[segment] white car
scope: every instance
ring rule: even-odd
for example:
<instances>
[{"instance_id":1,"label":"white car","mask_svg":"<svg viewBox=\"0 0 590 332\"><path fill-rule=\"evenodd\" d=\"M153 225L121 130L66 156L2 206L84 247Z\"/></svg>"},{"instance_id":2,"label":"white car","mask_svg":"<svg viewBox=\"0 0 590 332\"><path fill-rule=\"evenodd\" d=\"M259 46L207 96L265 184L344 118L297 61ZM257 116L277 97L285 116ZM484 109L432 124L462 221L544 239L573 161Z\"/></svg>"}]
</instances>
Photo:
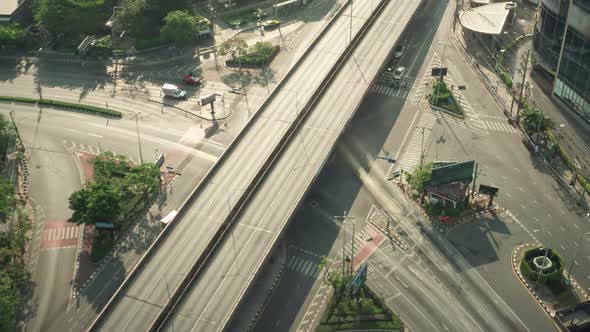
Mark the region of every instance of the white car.
<instances>
[{"instance_id":1,"label":"white car","mask_svg":"<svg viewBox=\"0 0 590 332\"><path fill-rule=\"evenodd\" d=\"M401 79L405 71L405 67L403 67L399 66L395 71L394 75L394 79L398 79L397 80Z\"/></svg>"}]
</instances>

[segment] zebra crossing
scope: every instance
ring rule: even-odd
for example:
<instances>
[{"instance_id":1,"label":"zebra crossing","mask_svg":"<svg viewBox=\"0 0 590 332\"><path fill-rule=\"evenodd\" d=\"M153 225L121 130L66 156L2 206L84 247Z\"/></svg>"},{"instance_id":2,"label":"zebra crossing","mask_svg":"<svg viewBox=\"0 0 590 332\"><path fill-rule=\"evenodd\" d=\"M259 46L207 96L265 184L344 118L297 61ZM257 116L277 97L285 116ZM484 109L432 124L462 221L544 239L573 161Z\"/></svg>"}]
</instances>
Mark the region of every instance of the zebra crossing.
<instances>
[{"instance_id":1,"label":"zebra crossing","mask_svg":"<svg viewBox=\"0 0 590 332\"><path fill-rule=\"evenodd\" d=\"M49 249L62 248L76 246L78 243L78 239L81 234L82 227L76 224L61 221L46 223L42 235L40 249Z\"/></svg>"},{"instance_id":2,"label":"zebra crossing","mask_svg":"<svg viewBox=\"0 0 590 332\"><path fill-rule=\"evenodd\" d=\"M483 120L483 122L488 129L493 131L497 131L511 133L515 133L515 134L519 133L518 129L515 128L507 123L501 122L495 122Z\"/></svg>"},{"instance_id":3,"label":"zebra crossing","mask_svg":"<svg viewBox=\"0 0 590 332\"><path fill-rule=\"evenodd\" d=\"M430 84L432 80L431 72L433 68L437 68L442 66L441 60L435 52L419 84L416 89L412 98L412 104L419 105L424 98L427 92L430 88Z\"/></svg>"},{"instance_id":4,"label":"zebra crossing","mask_svg":"<svg viewBox=\"0 0 590 332\"><path fill-rule=\"evenodd\" d=\"M101 146L97 146L88 144L78 143L74 141L63 140L62 143L64 147L68 150L81 152L94 155L97 155L105 151ZM139 164L139 160L130 155L122 154L130 161L135 164ZM113 151L111 151L116 154L120 154Z\"/></svg>"},{"instance_id":5,"label":"zebra crossing","mask_svg":"<svg viewBox=\"0 0 590 332\"><path fill-rule=\"evenodd\" d=\"M353 264L355 269L377 250L377 249L386 239L385 235L379 231L376 227L371 224L366 224L363 228L355 231L354 242L354 260ZM286 267L291 270L302 274L314 279L318 277L322 271L320 270L321 256L301 248L290 246L291 249L295 249L295 253L289 257ZM344 257L351 257L353 241L349 239L345 238L344 253ZM334 261L341 261L342 253L342 247L338 253ZM351 229L347 228L346 232L349 237L352 232Z\"/></svg>"},{"instance_id":6,"label":"zebra crossing","mask_svg":"<svg viewBox=\"0 0 590 332\"><path fill-rule=\"evenodd\" d=\"M392 97L398 97L402 99L405 99L409 94L409 89L395 88L389 87L382 85L375 85L371 87L370 92L372 93L389 96Z\"/></svg>"},{"instance_id":7,"label":"zebra crossing","mask_svg":"<svg viewBox=\"0 0 590 332\"><path fill-rule=\"evenodd\" d=\"M287 264L287 268L291 270L296 271L309 277L314 279L318 277L319 273L321 272L319 268L320 260L318 257L310 258L311 257L294 256L296 255L290 257Z\"/></svg>"},{"instance_id":8,"label":"zebra crossing","mask_svg":"<svg viewBox=\"0 0 590 332\"><path fill-rule=\"evenodd\" d=\"M398 169L409 171L413 169L420 161L422 153L422 144L427 142L432 129L436 120L436 116L429 110L424 110L421 115L418 125L412 134L409 142L405 148L404 152L401 157L401 161L396 164Z\"/></svg>"}]
</instances>

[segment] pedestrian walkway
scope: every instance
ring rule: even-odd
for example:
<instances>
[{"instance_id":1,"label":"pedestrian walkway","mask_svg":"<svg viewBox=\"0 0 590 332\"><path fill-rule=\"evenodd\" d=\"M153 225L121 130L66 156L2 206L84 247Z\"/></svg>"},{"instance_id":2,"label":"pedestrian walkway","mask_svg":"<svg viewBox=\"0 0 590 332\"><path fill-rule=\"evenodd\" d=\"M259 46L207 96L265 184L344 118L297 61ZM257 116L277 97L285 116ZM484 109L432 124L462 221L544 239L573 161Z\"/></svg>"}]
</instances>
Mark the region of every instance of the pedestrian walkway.
<instances>
[{"instance_id":1,"label":"pedestrian walkway","mask_svg":"<svg viewBox=\"0 0 590 332\"><path fill-rule=\"evenodd\" d=\"M98 155L104 151L101 146L95 145L85 144L69 140L62 140L62 143L65 148L71 151L81 152L93 155ZM125 155L126 158L134 164L138 164L139 160L130 155ZM120 154L119 153L111 151L116 154Z\"/></svg>"},{"instance_id":2,"label":"pedestrian walkway","mask_svg":"<svg viewBox=\"0 0 590 332\"><path fill-rule=\"evenodd\" d=\"M44 228L40 248L41 250L48 249L53 249L71 247L76 247L77 245L79 236L81 232L81 226L74 223L70 223L65 221L58 221L54 222L46 222Z\"/></svg>"},{"instance_id":3,"label":"pedestrian walkway","mask_svg":"<svg viewBox=\"0 0 590 332\"><path fill-rule=\"evenodd\" d=\"M384 95L392 97L397 97L403 99L405 99L409 94L410 90L407 88L403 88L397 87L397 88L385 86L383 85L375 85L371 87L370 92L375 94Z\"/></svg>"},{"instance_id":4,"label":"pedestrian walkway","mask_svg":"<svg viewBox=\"0 0 590 332\"><path fill-rule=\"evenodd\" d=\"M502 122L490 121L483 120L483 122L487 129L494 131L497 131L509 133L519 134L519 130L510 125L510 124L506 123L506 121Z\"/></svg>"},{"instance_id":5,"label":"pedestrian walkway","mask_svg":"<svg viewBox=\"0 0 590 332\"><path fill-rule=\"evenodd\" d=\"M367 258L371 256L386 239L385 235L379 231L376 227L371 224L367 224L361 229L356 231L354 238L354 253L353 270L356 270ZM352 241L346 240L344 248L345 252L345 256L350 257L350 253L352 252Z\"/></svg>"},{"instance_id":6,"label":"pedestrian walkway","mask_svg":"<svg viewBox=\"0 0 590 332\"><path fill-rule=\"evenodd\" d=\"M409 143L406 146L402 155L398 160L402 160L396 164L396 169L399 170L409 171L413 170L415 166L419 164L421 159L422 154L429 137L437 117L429 109L422 111L422 113L419 122L411 136Z\"/></svg>"},{"instance_id":7,"label":"pedestrian walkway","mask_svg":"<svg viewBox=\"0 0 590 332\"><path fill-rule=\"evenodd\" d=\"M317 278L320 272L319 265L321 263L319 258L314 258L298 256L294 255L289 258L287 262L287 268L291 270L296 271L309 277L313 279Z\"/></svg>"}]
</instances>

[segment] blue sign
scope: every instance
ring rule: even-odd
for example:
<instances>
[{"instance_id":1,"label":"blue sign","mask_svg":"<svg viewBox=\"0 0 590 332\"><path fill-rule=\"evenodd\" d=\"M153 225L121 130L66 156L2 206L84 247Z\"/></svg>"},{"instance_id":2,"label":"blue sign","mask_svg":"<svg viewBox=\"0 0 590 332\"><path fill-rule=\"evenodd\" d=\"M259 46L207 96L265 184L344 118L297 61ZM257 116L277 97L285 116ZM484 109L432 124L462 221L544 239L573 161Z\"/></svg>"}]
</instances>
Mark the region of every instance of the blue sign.
<instances>
[{"instance_id":1,"label":"blue sign","mask_svg":"<svg viewBox=\"0 0 590 332\"><path fill-rule=\"evenodd\" d=\"M363 286L365 281L366 281L368 270L368 263L366 263L362 265L362 266L357 273L357 274L351 283L350 287L351 293L351 297Z\"/></svg>"}]
</instances>

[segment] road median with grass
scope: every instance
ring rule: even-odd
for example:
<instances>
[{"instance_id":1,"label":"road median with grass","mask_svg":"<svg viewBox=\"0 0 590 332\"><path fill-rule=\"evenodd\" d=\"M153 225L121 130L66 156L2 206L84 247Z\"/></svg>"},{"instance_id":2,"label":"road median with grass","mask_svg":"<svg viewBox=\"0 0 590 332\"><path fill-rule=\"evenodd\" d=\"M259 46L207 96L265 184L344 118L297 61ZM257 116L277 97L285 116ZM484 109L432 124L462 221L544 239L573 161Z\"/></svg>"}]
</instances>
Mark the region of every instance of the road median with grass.
<instances>
[{"instance_id":1,"label":"road median with grass","mask_svg":"<svg viewBox=\"0 0 590 332\"><path fill-rule=\"evenodd\" d=\"M112 110L105 108L89 105L61 101L49 99L42 99L22 97L6 96L0 96L0 101L8 102L12 102L34 104L40 104L46 106L57 108L79 111L101 116L109 117L114 118L122 118L122 112Z\"/></svg>"}]
</instances>

